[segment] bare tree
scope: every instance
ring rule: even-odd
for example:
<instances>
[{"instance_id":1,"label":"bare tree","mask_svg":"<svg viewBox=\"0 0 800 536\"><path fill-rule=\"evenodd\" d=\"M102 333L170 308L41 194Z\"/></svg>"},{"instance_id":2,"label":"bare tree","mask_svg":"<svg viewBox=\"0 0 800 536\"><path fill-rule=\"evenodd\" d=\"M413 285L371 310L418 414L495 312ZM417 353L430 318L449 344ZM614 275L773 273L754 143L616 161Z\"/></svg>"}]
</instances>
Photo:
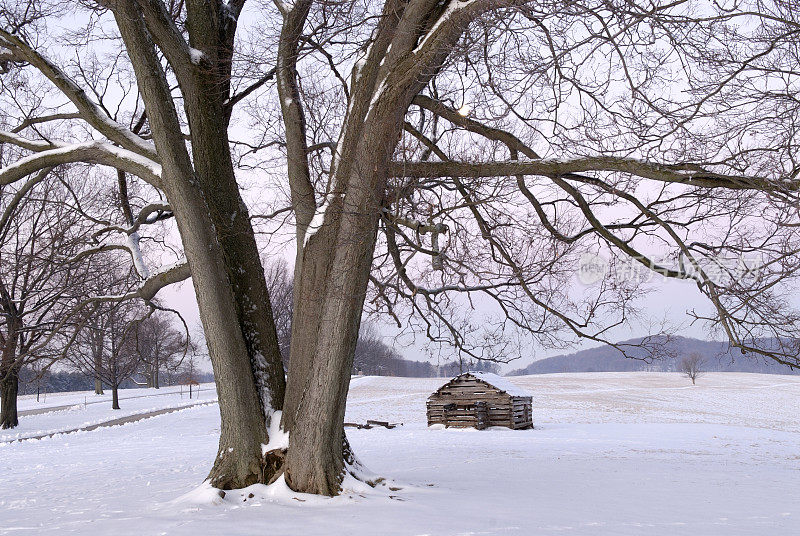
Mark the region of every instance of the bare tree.
<instances>
[{"instance_id":1,"label":"bare tree","mask_svg":"<svg viewBox=\"0 0 800 536\"><path fill-rule=\"evenodd\" d=\"M742 134L706 103L735 77L741 56L729 55L729 69L696 75L707 57L720 58L697 38L684 47L686 16L672 3L644 9L626 3L432 2L419 1L374 3L361 7L304 1L275 3L283 18L276 70L297 239L292 348L283 422L292 434L284 468L290 487L335 494L348 454L340 427L362 311L372 281L372 301L397 319L408 312L433 340L449 342L474 357L491 357L514 330L544 343L558 343L565 335L603 341L609 328L629 321L640 282L614 271L583 297L569 292L576 265L584 252L603 252L616 264L629 261L650 274L693 281L712 306L712 315L697 314L722 329L734 346L797 365L798 316L771 289L796 277L796 174L790 133L777 147L731 144ZM787 72L777 48L791 47L783 33L771 40L741 38L750 46L751 58L768 59L773 73ZM692 104L659 100L672 71L683 73L679 85L692 83ZM766 255L747 279L725 262L754 252ZM712 20L692 19L706 38L734 19L721 9ZM489 304L498 315L478 328L469 316L477 299ZM320 95L336 95L339 117L334 123L318 109ZM787 344L777 352L757 345L758 337L769 331ZM768 28L776 19L741 13ZM318 158L311 147L332 147L330 158ZM661 45L677 58L666 67ZM339 74L352 61L349 81ZM316 73L326 68L332 74L322 81ZM760 206L758 221L747 216ZM720 232L708 232L711 219ZM740 120L742 108L730 111Z\"/></svg>"},{"instance_id":2,"label":"bare tree","mask_svg":"<svg viewBox=\"0 0 800 536\"><path fill-rule=\"evenodd\" d=\"M134 301L98 301L80 311L77 315L80 319L71 338L75 342L70 346L68 355L73 366L86 375L98 379L112 388L112 409L119 409L119 387L139 370L142 364L141 355L137 347L137 334L142 323L148 319L154 310ZM112 295L124 294L135 284L129 272L106 264L102 272L95 272L95 276L85 289L87 294L94 295L105 293Z\"/></svg>"},{"instance_id":3,"label":"bare tree","mask_svg":"<svg viewBox=\"0 0 800 536\"><path fill-rule=\"evenodd\" d=\"M182 361L177 370L178 374L178 382L183 385L187 385L189 389L189 397L192 398L193 386L196 386L199 391L199 369L198 365L199 357L195 351L190 351Z\"/></svg>"},{"instance_id":4,"label":"bare tree","mask_svg":"<svg viewBox=\"0 0 800 536\"><path fill-rule=\"evenodd\" d=\"M35 362L39 374L43 374L61 356L66 341L57 328L63 323L62 317L68 313L78 300L77 290L85 275L79 263L72 258L85 241L82 232L87 227L70 204L71 195L66 186L58 182L43 182L50 170L46 170L33 178L32 183L24 189L0 188L0 309L0 347L2 354L0 361L0 427L13 428L18 424L17 401L19 374L22 367Z\"/></svg>"},{"instance_id":5,"label":"bare tree","mask_svg":"<svg viewBox=\"0 0 800 536\"><path fill-rule=\"evenodd\" d=\"M696 379L704 373L705 359L698 353L694 352L682 358L678 365L678 372L679 372L685 375L691 380L694 386L696 383Z\"/></svg>"},{"instance_id":6,"label":"bare tree","mask_svg":"<svg viewBox=\"0 0 800 536\"><path fill-rule=\"evenodd\" d=\"M82 6L88 18L113 18L120 33L118 43L126 51L145 112L138 111L139 101L136 97L133 111L118 106L113 114L103 101L104 92L92 92L91 80L83 88L71 75L32 46L46 17L58 17L64 11L57 6L43 8L35 1L3 6L0 49L3 68L13 79L21 69L36 72L78 111L65 116L82 126L62 131L63 142L38 135L37 126L65 119L63 114L36 116L39 106L23 111L25 118L17 132L3 132L0 141L31 153L0 171L0 184L11 184L42 168L73 162L85 162L110 166L125 174L136 176L164 194L179 230L187 262L169 266L150 274L139 252L136 229L154 211L148 204L133 218L134 226L115 227L113 235L124 234L142 282L139 288L115 299L152 299L161 287L192 276L218 387L222 425L219 452L210 476L214 484L223 488L247 486L263 478L261 445L267 442L266 425L275 409L282 406L285 380L266 285L246 205L242 201L232 163L227 133L233 99L230 77L236 21L244 2L219 3L187 2L170 11L162 2L111 1ZM104 141L74 141L73 133L92 127ZM77 42L91 42L91 26L85 34L71 34ZM188 120L191 155L180 125ZM169 76L177 83L181 98L175 101ZM18 133L28 129L35 141ZM160 62L164 53L170 69Z\"/></svg>"},{"instance_id":7,"label":"bare tree","mask_svg":"<svg viewBox=\"0 0 800 536\"><path fill-rule=\"evenodd\" d=\"M164 314L153 314L138 323L135 333L135 346L141 365L141 372L145 378L145 385L151 388L160 389L160 372L165 371L174 371L180 366L191 345L185 329L184 331L176 329Z\"/></svg>"},{"instance_id":8,"label":"bare tree","mask_svg":"<svg viewBox=\"0 0 800 536\"><path fill-rule=\"evenodd\" d=\"M703 3L703 17L687 16L687 2L575 2L380 0L359 3L274 0L274 9L264 8L257 41L233 47L244 1L166 3L159 0L104 0L82 14L116 26L119 57L140 93L108 107L80 66L60 65L42 55L50 37L40 20L59 17L59 9L4 9L0 56L8 87L30 87L23 72L71 103L52 111L30 90L26 99L7 99L22 130L0 132L0 140L19 154L0 171L0 184L16 183L45 168L75 161L110 166L140 180L168 205L149 203L106 236L124 235L142 283L124 297L151 300L164 285L192 276L218 385L222 426L219 454L210 474L212 485L226 489L274 479L282 472L293 490L336 495L345 471L358 472L341 425L364 306L473 358L504 359L532 341L555 346L583 338L605 342L609 330L632 319L642 282L621 272L629 263L646 274L691 281L711 307L691 314L723 332L732 346L792 365L798 364L798 316L779 289L795 280L800 248L796 154L796 10L784 0L732 6ZM262 217L291 213L296 252L289 376L285 387L277 335L251 221L235 176L234 161L250 167L271 147L287 204ZM148 274L135 234L157 212L174 218L188 262ZM596 286L574 293L573 273L585 253L605 254L614 270ZM246 101L263 132L249 140L228 140L228 127L238 104ZM267 423L279 409L290 438L289 451L262 454ZM65 37L89 46L102 25L89 24ZM780 341L778 349L758 344L767 335ZM68 125L42 135L43 124ZM80 135L91 127L99 141ZM478 306L492 311L477 319Z\"/></svg>"}]
</instances>

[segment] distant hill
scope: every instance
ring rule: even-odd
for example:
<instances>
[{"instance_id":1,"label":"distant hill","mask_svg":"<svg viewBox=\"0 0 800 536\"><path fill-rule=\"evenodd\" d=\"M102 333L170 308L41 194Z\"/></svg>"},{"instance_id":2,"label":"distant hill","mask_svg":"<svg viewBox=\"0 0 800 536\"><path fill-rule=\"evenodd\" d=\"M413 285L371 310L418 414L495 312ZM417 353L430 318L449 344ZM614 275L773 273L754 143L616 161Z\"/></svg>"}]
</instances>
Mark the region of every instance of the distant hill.
<instances>
[{"instance_id":1,"label":"distant hill","mask_svg":"<svg viewBox=\"0 0 800 536\"><path fill-rule=\"evenodd\" d=\"M631 348L625 351L636 358L626 358L617 350L609 345L580 351L575 353L555 356L536 361L526 367L512 371L508 375L519 375L553 373L576 372L676 371L677 361L695 351L705 358L705 370L710 371L766 373L777 374L800 374L800 372L760 356L744 355L737 349L731 350L727 343L674 336L667 339L663 337L652 337L647 340L647 344L657 347L660 343L668 347L668 351L661 353L668 354L660 358L649 359L650 353L644 348ZM643 343L643 337L617 343L634 346Z\"/></svg>"}]
</instances>

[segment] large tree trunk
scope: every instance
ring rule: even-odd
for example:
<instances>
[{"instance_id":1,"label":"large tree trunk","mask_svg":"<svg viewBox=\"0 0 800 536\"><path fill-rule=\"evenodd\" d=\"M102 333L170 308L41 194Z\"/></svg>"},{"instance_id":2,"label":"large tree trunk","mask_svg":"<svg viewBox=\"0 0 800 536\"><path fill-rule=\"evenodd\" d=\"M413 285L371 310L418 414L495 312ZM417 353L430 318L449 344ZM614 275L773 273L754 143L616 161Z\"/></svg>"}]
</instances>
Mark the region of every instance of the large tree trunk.
<instances>
[{"instance_id":1,"label":"large tree trunk","mask_svg":"<svg viewBox=\"0 0 800 536\"><path fill-rule=\"evenodd\" d=\"M264 416L248 353L237 317L238 309L227 277L227 273L199 192L195 190L191 200L186 200L191 210L181 217L176 216L192 272L192 276L217 387L221 419L221 431L218 453L209 477L213 486L223 489L235 489L264 481L261 446L268 441ZM178 192L172 192L171 200L181 198Z\"/></svg>"},{"instance_id":2,"label":"large tree trunk","mask_svg":"<svg viewBox=\"0 0 800 536\"><path fill-rule=\"evenodd\" d=\"M342 224L326 294L326 298L316 335L316 348L306 376L305 386L297 388L300 399L293 408L290 446L286 459L286 481L292 489L328 495L338 494L344 469L344 443L343 422L351 370L372 256L377 218L363 214L346 218Z\"/></svg>"},{"instance_id":3,"label":"large tree trunk","mask_svg":"<svg viewBox=\"0 0 800 536\"><path fill-rule=\"evenodd\" d=\"M342 428L353 360L372 261L387 167L398 127L390 121L365 130L364 140L369 139L371 143L359 143L341 157L350 161L343 170L348 176L346 192L333 200L326 211L325 223L307 242L304 248L300 281L295 284L297 295L293 335L285 422L290 432L290 446L285 461L286 482L294 490L329 495L338 494L344 472L346 439Z\"/></svg>"},{"instance_id":4,"label":"large tree trunk","mask_svg":"<svg viewBox=\"0 0 800 536\"><path fill-rule=\"evenodd\" d=\"M421 65L403 61L406 50L415 47L428 9L437 9L432 2L427 9L413 9L404 30L399 30L406 3L386 3L384 14L373 35L372 43L354 69L348 110L332 163L332 191L320 209L324 211L322 227L315 231L306 215L316 207L307 204L309 186L303 118L297 98L296 65L297 52L308 9L308 2L297 1L285 15L278 56L277 75L287 139L289 175L298 226L298 262L296 269L294 313L284 424L290 432L290 444L285 463L286 481L294 490L331 495L338 493L345 464L346 441L343 430L343 419L354 353L369 276L388 165L401 131L403 117L414 94L422 88L436 69L428 58L420 59ZM396 69L394 80L378 81L386 69ZM384 62L390 49L394 55L389 62Z\"/></svg>"},{"instance_id":5,"label":"large tree trunk","mask_svg":"<svg viewBox=\"0 0 800 536\"><path fill-rule=\"evenodd\" d=\"M338 494L344 473L347 444L343 429L343 423L351 371L373 256L377 230L391 157L402 130L403 118L413 96L423 88L441 58L434 56L430 71L416 77L399 64L396 79L382 94L375 83L383 62L377 55L355 75L351 103L333 163L333 191L321 228L309 237L300 237L297 245L301 248L299 280L295 282L295 296L289 380L283 420L290 431L290 444L285 463L286 481L293 490L330 495ZM390 44L380 34L392 35L392 16L388 16L379 28L371 51L388 50Z\"/></svg>"},{"instance_id":6,"label":"large tree trunk","mask_svg":"<svg viewBox=\"0 0 800 536\"><path fill-rule=\"evenodd\" d=\"M247 208L240 195L231 160L225 125L199 125L190 119L194 163L210 210L210 214L222 249L227 275L232 287L236 304L236 314L251 362L252 374L258 388L265 420L269 421L273 411L282 409L285 392L285 378L275 325L265 277ZM202 117L220 116L220 110L208 110Z\"/></svg>"},{"instance_id":7,"label":"large tree trunk","mask_svg":"<svg viewBox=\"0 0 800 536\"><path fill-rule=\"evenodd\" d=\"M189 10L193 15L189 21L191 46L203 51L213 67L198 67L194 69L193 84L183 84L185 108L190 128L193 162L222 251L228 277L236 300L237 316L250 359L254 377L262 403L264 417L268 423L274 411L282 409L285 393L285 377L267 285L247 206L243 201L235 175L228 136L228 116L224 106L229 97L230 55L229 45L219 38L212 28L204 27L212 22L198 17L195 10Z\"/></svg>"},{"instance_id":8,"label":"large tree trunk","mask_svg":"<svg viewBox=\"0 0 800 536\"><path fill-rule=\"evenodd\" d=\"M95 394L98 395L104 395L102 382L99 378L95 377L94 384Z\"/></svg>"},{"instance_id":9,"label":"large tree trunk","mask_svg":"<svg viewBox=\"0 0 800 536\"><path fill-rule=\"evenodd\" d=\"M0 370L0 377L3 377L0 381L0 428L5 429L13 428L18 426L17 398L18 394L19 371L16 366L8 370Z\"/></svg>"},{"instance_id":10,"label":"large tree trunk","mask_svg":"<svg viewBox=\"0 0 800 536\"><path fill-rule=\"evenodd\" d=\"M115 17L134 68L163 170L163 189L173 209L190 269L217 386L221 423L219 450L208 478L213 486L224 489L239 488L264 480L261 445L267 442L266 423L239 317L239 307L236 301L218 237L209 216L209 207L199 185L186 150L166 78L138 9L132 2L116 3Z\"/></svg>"}]
</instances>

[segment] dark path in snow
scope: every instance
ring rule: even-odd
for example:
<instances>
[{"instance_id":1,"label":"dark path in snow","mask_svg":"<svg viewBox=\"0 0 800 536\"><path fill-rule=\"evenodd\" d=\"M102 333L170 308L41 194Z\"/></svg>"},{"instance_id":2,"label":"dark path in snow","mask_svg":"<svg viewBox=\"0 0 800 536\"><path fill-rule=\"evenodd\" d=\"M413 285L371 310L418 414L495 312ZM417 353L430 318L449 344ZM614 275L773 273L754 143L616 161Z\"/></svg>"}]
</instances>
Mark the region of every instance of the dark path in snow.
<instances>
[{"instance_id":1,"label":"dark path in snow","mask_svg":"<svg viewBox=\"0 0 800 536\"><path fill-rule=\"evenodd\" d=\"M82 404L66 404L68 405L54 406L43 408L38 408L18 411L18 416L30 416L42 414L69 409Z\"/></svg>"},{"instance_id":2,"label":"dark path in snow","mask_svg":"<svg viewBox=\"0 0 800 536\"><path fill-rule=\"evenodd\" d=\"M48 438L57 435L74 433L84 431L92 431L97 429L127 424L153 417L186 409L208 405L217 403L217 400L169 408L165 408L144 413L130 415L82 427L43 434L35 436L24 437L2 442L0 444L4 444Z\"/></svg>"}]
</instances>

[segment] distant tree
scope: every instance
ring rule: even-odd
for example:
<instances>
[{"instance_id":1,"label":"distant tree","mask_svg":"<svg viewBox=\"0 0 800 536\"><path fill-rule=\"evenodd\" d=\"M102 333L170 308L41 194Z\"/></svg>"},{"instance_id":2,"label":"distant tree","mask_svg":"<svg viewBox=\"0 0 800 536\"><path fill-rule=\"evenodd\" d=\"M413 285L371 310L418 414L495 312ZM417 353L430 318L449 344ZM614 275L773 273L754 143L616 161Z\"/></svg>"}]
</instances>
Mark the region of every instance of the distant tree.
<instances>
[{"instance_id":1,"label":"distant tree","mask_svg":"<svg viewBox=\"0 0 800 536\"><path fill-rule=\"evenodd\" d=\"M678 365L678 371L685 375L691 380L694 386L698 377L704 373L704 368L705 360L699 353L693 352L688 356L683 358Z\"/></svg>"},{"instance_id":2,"label":"distant tree","mask_svg":"<svg viewBox=\"0 0 800 536\"><path fill-rule=\"evenodd\" d=\"M44 371L37 370L37 365L42 362L38 362L24 367L20 372L19 395L43 393L42 394L57 392L78 391L85 391L92 388L92 379L79 372L64 370L54 370L51 368Z\"/></svg>"},{"instance_id":3,"label":"distant tree","mask_svg":"<svg viewBox=\"0 0 800 536\"><path fill-rule=\"evenodd\" d=\"M447 362L438 367L439 376L448 377L456 376L464 372L473 371L488 372L498 374L500 373L500 368L497 362L482 360L468 360L460 359Z\"/></svg>"},{"instance_id":4,"label":"distant tree","mask_svg":"<svg viewBox=\"0 0 800 536\"><path fill-rule=\"evenodd\" d=\"M374 325L365 322L361 328L355 352L353 366L353 372L361 372L368 375L399 375L395 365L400 357L393 349L385 344Z\"/></svg>"},{"instance_id":5,"label":"distant tree","mask_svg":"<svg viewBox=\"0 0 800 536\"><path fill-rule=\"evenodd\" d=\"M291 325L293 309L292 305L293 285L293 279L285 260L280 259L271 261L263 261L267 287L271 303L279 347L284 367L288 369L289 352L291 340Z\"/></svg>"},{"instance_id":6,"label":"distant tree","mask_svg":"<svg viewBox=\"0 0 800 536\"><path fill-rule=\"evenodd\" d=\"M0 186L0 428L12 428L18 425L17 400L20 372L23 366L39 361L36 368L39 373L44 373L61 354L64 339L55 332L76 302L75 287L84 274L73 257L82 244L85 227L73 202L78 194L61 182L43 182L51 173L62 181L64 176L49 169L34 176L22 186Z\"/></svg>"},{"instance_id":7,"label":"distant tree","mask_svg":"<svg viewBox=\"0 0 800 536\"><path fill-rule=\"evenodd\" d=\"M204 376L203 372L199 368L200 356L195 346L192 346L190 350L186 355L178 368L178 380L180 384L189 386L189 397L192 398L192 385L198 385L203 380Z\"/></svg>"},{"instance_id":8,"label":"distant tree","mask_svg":"<svg viewBox=\"0 0 800 536\"><path fill-rule=\"evenodd\" d=\"M176 370L182 362L190 345L188 336L172 324L164 314L153 314L138 324L135 334L135 346L141 365L140 371L144 376L147 387L160 389L160 373L164 370Z\"/></svg>"},{"instance_id":9,"label":"distant tree","mask_svg":"<svg viewBox=\"0 0 800 536\"><path fill-rule=\"evenodd\" d=\"M110 262L94 270L92 280L88 281L84 290L89 295L107 295L107 299L95 302L78 313L79 320L76 324L71 338L73 343L69 353L70 361L76 369L93 378L101 381L112 388L112 409L120 409L118 393L120 385L131 378L141 366L141 358L136 345L138 331L141 323L149 318L154 312L154 306L146 307L135 301L123 300L114 300L113 296L123 296L137 285L137 280L135 275Z\"/></svg>"}]
</instances>

